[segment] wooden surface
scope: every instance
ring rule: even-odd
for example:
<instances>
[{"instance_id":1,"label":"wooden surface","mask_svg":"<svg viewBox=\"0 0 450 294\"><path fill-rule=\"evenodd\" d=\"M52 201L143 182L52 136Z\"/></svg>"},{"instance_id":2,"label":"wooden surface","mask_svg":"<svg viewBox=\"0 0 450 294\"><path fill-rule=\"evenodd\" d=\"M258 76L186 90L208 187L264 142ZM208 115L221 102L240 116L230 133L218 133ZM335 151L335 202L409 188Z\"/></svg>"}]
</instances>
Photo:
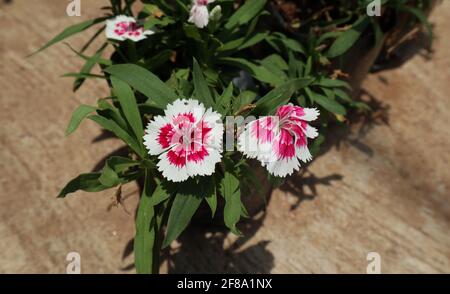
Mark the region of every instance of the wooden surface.
<instances>
[{"instance_id":1,"label":"wooden surface","mask_svg":"<svg viewBox=\"0 0 450 294\"><path fill-rule=\"evenodd\" d=\"M450 1L445 1L432 16L437 35L433 56L429 59L418 53L402 66L370 75L364 85L364 99L370 100L376 111L372 119L349 128L332 130L326 152L298 176L290 178L287 183L273 193L266 213L242 226L246 237L239 239L220 230L198 227L190 228L166 253L161 272L328 273L366 273L368 252L375 251L381 255L383 273L450 273L450 158L449 54ZM121 147L121 142L112 139L98 140L101 131L94 123L86 121L74 135L65 138L64 131L72 112L79 103L93 103L107 92L102 82L90 82L77 94L71 92L72 81L58 76L80 68L81 62L63 45L58 45L32 58L24 58L66 26L97 15L99 9L106 1L82 1L82 17L70 17L65 14L66 1L52 0L31 1L15 0L10 3L0 2L0 96L0 273L65 273L67 252L80 252L82 273L133 273L132 257L129 253L129 242L134 233L134 218L119 208L111 207L113 191L98 193L78 193L63 200L54 198L63 184L78 173L91 170L109 153ZM137 202L136 185L125 187L127 209L133 212ZM86 35L70 40L71 45L78 47L90 37Z\"/></svg>"}]
</instances>

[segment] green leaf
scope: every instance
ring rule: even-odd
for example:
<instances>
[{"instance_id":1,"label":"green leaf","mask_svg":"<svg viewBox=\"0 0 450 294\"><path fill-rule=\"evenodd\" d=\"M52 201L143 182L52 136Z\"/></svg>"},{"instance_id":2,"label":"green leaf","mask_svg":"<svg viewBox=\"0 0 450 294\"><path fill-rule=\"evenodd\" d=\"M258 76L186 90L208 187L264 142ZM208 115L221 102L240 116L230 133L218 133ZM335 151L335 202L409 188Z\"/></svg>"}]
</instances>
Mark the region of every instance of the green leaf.
<instances>
[{"instance_id":1,"label":"green leaf","mask_svg":"<svg viewBox=\"0 0 450 294\"><path fill-rule=\"evenodd\" d=\"M255 64L245 59L241 58L225 57L219 58L219 62L230 65L238 67L248 72L259 81L265 82L275 86L277 86L283 83L284 79L275 74L264 66Z\"/></svg>"},{"instance_id":2,"label":"green leaf","mask_svg":"<svg viewBox=\"0 0 450 294\"><path fill-rule=\"evenodd\" d=\"M223 115L225 115L227 112L231 104L231 100L233 95L233 84L234 83L230 82L226 89L223 92L219 98L217 98L216 105L215 109L216 109Z\"/></svg>"},{"instance_id":3,"label":"green leaf","mask_svg":"<svg viewBox=\"0 0 450 294\"><path fill-rule=\"evenodd\" d=\"M353 99L344 91L340 89L335 89L333 90L335 94L335 95L344 101L349 102L353 102Z\"/></svg>"},{"instance_id":4,"label":"green leaf","mask_svg":"<svg viewBox=\"0 0 450 294\"><path fill-rule=\"evenodd\" d=\"M326 54L327 57L332 58L338 57L348 51L355 43L359 38L362 33L370 22L370 17L363 15L354 23L350 29L344 32L335 40Z\"/></svg>"},{"instance_id":5,"label":"green leaf","mask_svg":"<svg viewBox=\"0 0 450 294\"><path fill-rule=\"evenodd\" d=\"M142 145L137 142L129 133L120 127L117 123L110 119L108 119L102 116L96 115L92 115L88 117L88 118L94 121L107 130L114 133L117 136L130 146L131 149L135 152L142 158L146 157L146 152L142 150Z\"/></svg>"},{"instance_id":6,"label":"green leaf","mask_svg":"<svg viewBox=\"0 0 450 294\"><path fill-rule=\"evenodd\" d=\"M351 86L346 82L342 80L333 79L325 78L320 78L318 81L314 82L314 85L317 85L330 88L339 88L337 87L347 88L348 90L352 90Z\"/></svg>"},{"instance_id":7,"label":"green leaf","mask_svg":"<svg viewBox=\"0 0 450 294\"><path fill-rule=\"evenodd\" d=\"M213 190L213 193L211 193L205 197L205 199L211 210L212 215L212 219L214 217L217 207L217 195L215 190Z\"/></svg>"},{"instance_id":8,"label":"green leaf","mask_svg":"<svg viewBox=\"0 0 450 294\"><path fill-rule=\"evenodd\" d=\"M242 50L246 48L251 47L259 43L265 39L266 37L267 39L268 33L266 32L260 32L262 33L257 33L253 35L249 38L247 37L243 43L236 49L241 50Z\"/></svg>"},{"instance_id":9,"label":"green leaf","mask_svg":"<svg viewBox=\"0 0 450 294\"><path fill-rule=\"evenodd\" d=\"M192 217L198 208L203 198L193 193L187 193L184 191L180 191L176 196L172 205L168 219L167 230L166 236L162 246L164 248L171 244L171 242L177 238L184 230L188 225Z\"/></svg>"},{"instance_id":10,"label":"green leaf","mask_svg":"<svg viewBox=\"0 0 450 294\"><path fill-rule=\"evenodd\" d=\"M199 184L202 188L201 189L205 200L209 206L211 210L212 218L214 217L217 207L217 198L215 180L214 182L214 177L203 177L205 178L201 178Z\"/></svg>"},{"instance_id":11,"label":"green leaf","mask_svg":"<svg viewBox=\"0 0 450 294\"><path fill-rule=\"evenodd\" d=\"M199 65L196 59L194 57L193 64L193 77L195 92L195 96L197 100L201 102L207 107L211 107L215 104L214 103L212 96L204 77Z\"/></svg>"},{"instance_id":12,"label":"green leaf","mask_svg":"<svg viewBox=\"0 0 450 294\"><path fill-rule=\"evenodd\" d=\"M293 94L300 89L308 86L313 80L309 78L301 78L292 80L272 90L264 96L257 101L256 106L251 113L258 115L267 115L273 113L279 106L287 103L290 99Z\"/></svg>"},{"instance_id":13,"label":"green leaf","mask_svg":"<svg viewBox=\"0 0 450 294\"><path fill-rule=\"evenodd\" d=\"M119 174L123 172L127 169L131 167L139 165L139 162L133 160L129 158L121 157L117 156L113 156L108 158L103 169L99 180L101 184L108 187L112 187L118 185L120 182Z\"/></svg>"},{"instance_id":14,"label":"green leaf","mask_svg":"<svg viewBox=\"0 0 450 294\"><path fill-rule=\"evenodd\" d=\"M148 171L146 173L143 192L139 204L136 220L136 232L134 240L134 250L136 270L138 274L146 274L153 273L153 269L155 268L153 254L157 232L156 229L155 211L152 202L152 198L161 191L157 187L152 196L153 185L151 175Z\"/></svg>"},{"instance_id":15,"label":"green leaf","mask_svg":"<svg viewBox=\"0 0 450 294\"><path fill-rule=\"evenodd\" d=\"M285 61L284 60L280 55L276 54L273 54L268 56L261 60L261 64L266 68L270 69L272 71L277 75L281 77L283 77L283 79L287 79L287 75L286 72L289 68Z\"/></svg>"},{"instance_id":16,"label":"green leaf","mask_svg":"<svg viewBox=\"0 0 450 294\"><path fill-rule=\"evenodd\" d=\"M242 109L243 107L247 106L252 103L255 99L257 95L257 93L249 90L247 90L242 92L234 99L233 104L233 112L235 112L235 113Z\"/></svg>"},{"instance_id":17,"label":"green leaf","mask_svg":"<svg viewBox=\"0 0 450 294\"><path fill-rule=\"evenodd\" d=\"M104 18L98 18L86 21L69 27L64 30L59 34L52 39L42 47L35 52L30 55L30 56L36 54L61 41L73 35L83 31L96 24L105 20L106 18L102 17Z\"/></svg>"},{"instance_id":18,"label":"green leaf","mask_svg":"<svg viewBox=\"0 0 450 294\"><path fill-rule=\"evenodd\" d=\"M66 130L66 135L69 135L75 131L78 127L83 119L96 110L96 108L92 106L88 105L80 105L73 113L70 121L68 126Z\"/></svg>"},{"instance_id":19,"label":"green leaf","mask_svg":"<svg viewBox=\"0 0 450 294\"><path fill-rule=\"evenodd\" d=\"M339 31L330 31L332 32L327 32L323 34L317 39L316 44L321 44L326 40L332 38L336 38L340 36L343 32Z\"/></svg>"},{"instance_id":20,"label":"green leaf","mask_svg":"<svg viewBox=\"0 0 450 294\"><path fill-rule=\"evenodd\" d=\"M124 114L128 122L133 130L137 140L140 143L142 143L142 139L144 134L142 122L136 99L132 90L126 83L112 76L111 81L114 91L114 93L118 99Z\"/></svg>"},{"instance_id":21,"label":"green leaf","mask_svg":"<svg viewBox=\"0 0 450 294\"><path fill-rule=\"evenodd\" d=\"M132 87L146 96L151 99L158 108L165 109L168 103L172 102L178 98L175 92L163 82L154 74L142 67L132 64L119 64L108 67L105 71L125 82Z\"/></svg>"},{"instance_id":22,"label":"green leaf","mask_svg":"<svg viewBox=\"0 0 450 294\"><path fill-rule=\"evenodd\" d=\"M221 192L226 201L224 209L224 220L225 224L233 233L237 235L242 235L236 227L236 225L240 218L241 214L241 202L240 197L241 197L239 185L239 180L231 173L226 171L222 180L221 185Z\"/></svg>"},{"instance_id":23,"label":"green leaf","mask_svg":"<svg viewBox=\"0 0 450 294\"><path fill-rule=\"evenodd\" d=\"M278 41L282 43L286 48L298 53L305 54L305 50L304 48L297 40L286 37L284 34L279 33L275 33L270 39L272 41Z\"/></svg>"},{"instance_id":24,"label":"green leaf","mask_svg":"<svg viewBox=\"0 0 450 294\"><path fill-rule=\"evenodd\" d=\"M87 174L82 174L77 177L73 179L68 183L66 185L61 191L58 196L60 198L64 198L68 194L81 190L88 192L97 192L108 189L110 187L105 186L100 183L99 178L101 174L99 173L85 173Z\"/></svg>"},{"instance_id":25,"label":"green leaf","mask_svg":"<svg viewBox=\"0 0 450 294\"><path fill-rule=\"evenodd\" d=\"M64 43L68 48L78 56L84 60L87 61L91 59L92 58L91 56L87 56L76 50L69 44L68 43ZM112 64L112 61L107 59L99 58L98 58L97 62L102 65L109 66L113 65Z\"/></svg>"},{"instance_id":26,"label":"green leaf","mask_svg":"<svg viewBox=\"0 0 450 294\"><path fill-rule=\"evenodd\" d=\"M67 73L65 74L64 74L60 77L68 77L75 78L79 80L90 79L106 79L106 77L102 75L86 73ZM77 90L74 86L73 90L75 91Z\"/></svg>"},{"instance_id":27,"label":"green leaf","mask_svg":"<svg viewBox=\"0 0 450 294\"><path fill-rule=\"evenodd\" d=\"M224 44L216 50L220 51L218 52L223 52L233 50L242 50L249 47L253 46L267 38L268 34L267 32L261 32L263 33L258 33L253 35L249 37L243 37L235 39Z\"/></svg>"},{"instance_id":28,"label":"green leaf","mask_svg":"<svg viewBox=\"0 0 450 294\"><path fill-rule=\"evenodd\" d=\"M98 108L97 113L101 116L110 119L120 126L120 127L128 133L132 134L133 132L129 125L126 121L125 119L118 109L106 101L104 100L99 100L98 103Z\"/></svg>"},{"instance_id":29,"label":"green leaf","mask_svg":"<svg viewBox=\"0 0 450 294\"><path fill-rule=\"evenodd\" d=\"M346 113L346 109L340 104L334 100L320 94L314 92L306 88L306 92L312 101L318 104L327 110L335 114L341 115L345 115Z\"/></svg>"},{"instance_id":30,"label":"green leaf","mask_svg":"<svg viewBox=\"0 0 450 294\"><path fill-rule=\"evenodd\" d=\"M106 42L93 56L88 58L85 63L80 72L80 74L87 74L89 75L94 67L99 61L103 52L106 47ZM74 92L80 88L84 82L85 81L85 77L81 76L76 78L73 85L73 90Z\"/></svg>"},{"instance_id":31,"label":"green leaf","mask_svg":"<svg viewBox=\"0 0 450 294\"><path fill-rule=\"evenodd\" d=\"M183 30L185 33L186 37L193 39L197 41L202 41L202 37L198 29L195 25L185 24L183 24Z\"/></svg>"},{"instance_id":32,"label":"green leaf","mask_svg":"<svg viewBox=\"0 0 450 294\"><path fill-rule=\"evenodd\" d=\"M306 63L304 70L304 76L310 76L310 75L312 71L313 62L312 60L312 56L309 56Z\"/></svg>"},{"instance_id":33,"label":"green leaf","mask_svg":"<svg viewBox=\"0 0 450 294\"><path fill-rule=\"evenodd\" d=\"M242 6L230 17L225 25L225 29L231 30L240 25L245 24L251 20L260 13L266 4L266 0L249 0Z\"/></svg>"}]
</instances>

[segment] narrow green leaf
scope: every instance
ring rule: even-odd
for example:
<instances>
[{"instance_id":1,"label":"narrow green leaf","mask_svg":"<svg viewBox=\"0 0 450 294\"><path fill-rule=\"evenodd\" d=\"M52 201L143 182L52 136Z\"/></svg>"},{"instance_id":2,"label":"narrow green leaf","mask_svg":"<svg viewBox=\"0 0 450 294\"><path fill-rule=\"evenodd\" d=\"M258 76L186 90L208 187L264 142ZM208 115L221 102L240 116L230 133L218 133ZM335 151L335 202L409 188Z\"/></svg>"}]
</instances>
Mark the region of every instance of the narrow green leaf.
<instances>
[{"instance_id":1,"label":"narrow green leaf","mask_svg":"<svg viewBox=\"0 0 450 294\"><path fill-rule=\"evenodd\" d=\"M268 34L267 32L260 32L262 33L257 33L251 36L252 37L247 37L243 43L236 49L240 50L247 49L245 48L251 47L259 43L265 39L267 38Z\"/></svg>"},{"instance_id":2,"label":"narrow green leaf","mask_svg":"<svg viewBox=\"0 0 450 294\"><path fill-rule=\"evenodd\" d=\"M70 121L68 126L66 130L66 135L69 135L75 131L78 127L83 119L96 110L96 108L92 106L88 105L80 105L73 113Z\"/></svg>"},{"instance_id":3,"label":"narrow green leaf","mask_svg":"<svg viewBox=\"0 0 450 294\"><path fill-rule=\"evenodd\" d=\"M272 35L271 40L281 42L286 48L298 53L305 54L305 50L304 48L297 40L286 37L284 34L278 33L276 33Z\"/></svg>"},{"instance_id":4,"label":"narrow green leaf","mask_svg":"<svg viewBox=\"0 0 450 294\"><path fill-rule=\"evenodd\" d=\"M312 62L313 64L312 60L312 56L309 56L307 60L306 65L304 69L304 76L310 76L310 75L312 71L312 65L313 67Z\"/></svg>"},{"instance_id":5,"label":"narrow green leaf","mask_svg":"<svg viewBox=\"0 0 450 294\"><path fill-rule=\"evenodd\" d=\"M201 42L202 41L202 37L200 33L198 28L196 26L188 24L183 24L183 30L186 36L187 37Z\"/></svg>"},{"instance_id":6,"label":"narrow green leaf","mask_svg":"<svg viewBox=\"0 0 450 294\"><path fill-rule=\"evenodd\" d=\"M91 56L87 56L76 50L69 44L68 43L64 43L68 48L78 56L84 60L87 61L93 57ZM109 66L113 65L112 64L112 61L107 59L99 58L98 58L97 62L102 65Z\"/></svg>"},{"instance_id":7,"label":"narrow green leaf","mask_svg":"<svg viewBox=\"0 0 450 294\"><path fill-rule=\"evenodd\" d=\"M87 174L82 174L77 177L73 179L68 183L66 185L61 191L58 196L60 198L64 198L66 195L80 190L88 192L97 192L108 189L109 187L102 185L99 181L100 173L85 173Z\"/></svg>"},{"instance_id":8,"label":"narrow green leaf","mask_svg":"<svg viewBox=\"0 0 450 294\"><path fill-rule=\"evenodd\" d=\"M272 90L256 102L256 106L251 113L258 115L268 115L273 113L279 106L287 103L295 92L303 88L308 86L313 80L309 78L301 78L292 80Z\"/></svg>"},{"instance_id":9,"label":"narrow green leaf","mask_svg":"<svg viewBox=\"0 0 450 294\"><path fill-rule=\"evenodd\" d=\"M327 50L326 56L330 58L334 58L339 56L343 54L349 50L359 38L362 33L370 22L370 17L366 15L360 17L360 19L355 22L350 29L342 33L333 43L328 51Z\"/></svg>"},{"instance_id":10,"label":"narrow green leaf","mask_svg":"<svg viewBox=\"0 0 450 294\"><path fill-rule=\"evenodd\" d=\"M196 59L194 57L193 64L193 78L195 91L195 95L196 99L203 103L207 108L213 106L214 102L209 89L202 72L198 63Z\"/></svg>"},{"instance_id":11,"label":"narrow green leaf","mask_svg":"<svg viewBox=\"0 0 450 294\"><path fill-rule=\"evenodd\" d=\"M87 79L106 79L106 77L102 75L86 73L81 73L81 72L79 73L67 73L62 75L61 77L69 77L78 79L82 80ZM75 86L73 89L74 91L78 89Z\"/></svg>"},{"instance_id":12,"label":"narrow green leaf","mask_svg":"<svg viewBox=\"0 0 450 294\"><path fill-rule=\"evenodd\" d=\"M241 58L225 57L219 58L219 62L230 65L235 66L244 70L248 72L255 78L260 81L265 82L272 85L277 86L283 83L284 79L275 74L269 70L265 66L255 64L245 59Z\"/></svg>"},{"instance_id":13,"label":"narrow green leaf","mask_svg":"<svg viewBox=\"0 0 450 294\"><path fill-rule=\"evenodd\" d=\"M119 174L123 172L127 169L131 167L139 165L139 162L133 160L128 158L116 156L111 156L113 157L108 158L102 171L99 180L101 184L108 187L112 187L118 185L120 182Z\"/></svg>"},{"instance_id":14,"label":"narrow green leaf","mask_svg":"<svg viewBox=\"0 0 450 294\"><path fill-rule=\"evenodd\" d=\"M223 115L225 115L230 107L233 94L233 84L234 83L230 82L226 89L223 92L220 97L217 98L216 105L215 109L216 109Z\"/></svg>"},{"instance_id":15,"label":"narrow green leaf","mask_svg":"<svg viewBox=\"0 0 450 294\"><path fill-rule=\"evenodd\" d=\"M261 60L261 63L265 68L269 69L277 75L281 77L283 77L283 79L287 79L287 73L286 73L289 68L285 61L284 60L280 55L276 54L273 54L268 56Z\"/></svg>"},{"instance_id":16,"label":"narrow green leaf","mask_svg":"<svg viewBox=\"0 0 450 294\"><path fill-rule=\"evenodd\" d=\"M266 4L266 0L248 0L245 4L238 9L228 20L228 21L225 25L225 29L231 30L240 25L245 24L251 20L260 13Z\"/></svg>"},{"instance_id":17,"label":"narrow green leaf","mask_svg":"<svg viewBox=\"0 0 450 294\"><path fill-rule=\"evenodd\" d=\"M215 191L212 193L211 193L205 197L205 199L211 210L212 215L212 219L214 217L217 207L217 195Z\"/></svg>"},{"instance_id":18,"label":"narrow green leaf","mask_svg":"<svg viewBox=\"0 0 450 294\"><path fill-rule=\"evenodd\" d=\"M112 76L111 81L114 91L114 92L118 99L124 114L128 122L133 130L137 140L140 143L142 143L142 139L144 134L142 122L136 99L132 90L126 83Z\"/></svg>"},{"instance_id":19,"label":"narrow green leaf","mask_svg":"<svg viewBox=\"0 0 450 294\"><path fill-rule=\"evenodd\" d=\"M176 196L172 205L168 220L166 236L162 246L164 248L171 244L184 230L190 222L192 217L198 208L203 198L193 193L187 193L181 190Z\"/></svg>"},{"instance_id":20,"label":"narrow green leaf","mask_svg":"<svg viewBox=\"0 0 450 294\"><path fill-rule=\"evenodd\" d=\"M30 56L36 54L61 41L73 35L83 31L96 24L105 20L107 18L95 18L97 19L88 20L86 21L69 27L64 30L59 34L52 39L42 47L35 52L30 55Z\"/></svg>"},{"instance_id":21,"label":"narrow green leaf","mask_svg":"<svg viewBox=\"0 0 450 294\"><path fill-rule=\"evenodd\" d=\"M353 99L344 91L340 89L335 89L333 90L335 94L335 95L344 101L349 102L353 102Z\"/></svg>"},{"instance_id":22,"label":"narrow green leaf","mask_svg":"<svg viewBox=\"0 0 450 294\"><path fill-rule=\"evenodd\" d=\"M247 90L242 92L234 99L233 104L233 112L235 113L237 112L244 107L249 105L250 104L256 99L257 93L249 90Z\"/></svg>"},{"instance_id":23,"label":"narrow green leaf","mask_svg":"<svg viewBox=\"0 0 450 294\"><path fill-rule=\"evenodd\" d=\"M93 56L88 58L85 63L80 72L81 75L85 74L90 75L92 70L94 67L99 61L103 52L106 47L106 42ZM73 90L74 92L78 90L82 85L86 79L85 77L81 76L76 78L73 85Z\"/></svg>"},{"instance_id":24,"label":"narrow green leaf","mask_svg":"<svg viewBox=\"0 0 450 294\"><path fill-rule=\"evenodd\" d=\"M352 89L350 85L346 82L342 80L333 79L325 78L320 78L318 81L314 82L314 85L317 85L329 88L337 88L339 87L346 88L349 90L351 90Z\"/></svg>"},{"instance_id":25,"label":"narrow green leaf","mask_svg":"<svg viewBox=\"0 0 450 294\"><path fill-rule=\"evenodd\" d=\"M110 119L120 126L120 127L128 133L133 134L133 132L131 128L123 116L117 108L106 101L104 100L99 100L98 103L98 108L97 113L101 116Z\"/></svg>"},{"instance_id":26,"label":"narrow green leaf","mask_svg":"<svg viewBox=\"0 0 450 294\"><path fill-rule=\"evenodd\" d=\"M145 158L146 154L143 150L141 145L126 131L120 127L117 123L111 120L101 116L97 115L92 115L88 117L88 118L94 121L107 130L112 132L129 145L132 150L137 153L140 157Z\"/></svg>"},{"instance_id":27,"label":"narrow green leaf","mask_svg":"<svg viewBox=\"0 0 450 294\"><path fill-rule=\"evenodd\" d=\"M239 180L234 175L229 172L225 172L224 177L221 183L221 190L222 194L226 201L224 209L224 220L225 224L234 234L239 235L241 234L236 227L236 225L240 218L241 214L241 202L240 198L241 196L239 186Z\"/></svg>"},{"instance_id":28,"label":"narrow green leaf","mask_svg":"<svg viewBox=\"0 0 450 294\"><path fill-rule=\"evenodd\" d=\"M155 244L156 235L157 233L155 229L155 211L151 200L155 194L160 193L157 188L152 195L153 186L151 174L147 171L145 176L144 187L139 204L136 220L136 232L134 240L134 250L136 270L138 274L148 274L153 273L154 265L153 251Z\"/></svg>"},{"instance_id":29,"label":"narrow green leaf","mask_svg":"<svg viewBox=\"0 0 450 294\"><path fill-rule=\"evenodd\" d=\"M340 115L345 115L346 113L346 109L340 104L336 101L320 94L314 92L306 88L306 92L310 99L332 113Z\"/></svg>"},{"instance_id":30,"label":"narrow green leaf","mask_svg":"<svg viewBox=\"0 0 450 294\"><path fill-rule=\"evenodd\" d=\"M165 109L168 103L172 102L177 99L176 93L155 75L144 68L133 64L119 64L108 67L105 71L125 82L132 87L146 96L151 99L158 108Z\"/></svg>"}]
</instances>

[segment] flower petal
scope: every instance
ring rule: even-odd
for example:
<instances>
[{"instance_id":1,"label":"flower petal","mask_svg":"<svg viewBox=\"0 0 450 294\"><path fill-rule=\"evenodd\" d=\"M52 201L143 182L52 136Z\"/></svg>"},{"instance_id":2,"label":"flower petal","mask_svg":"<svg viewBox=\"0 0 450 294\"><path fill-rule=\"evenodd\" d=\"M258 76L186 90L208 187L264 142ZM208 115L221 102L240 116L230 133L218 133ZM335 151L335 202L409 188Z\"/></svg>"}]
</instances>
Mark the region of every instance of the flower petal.
<instances>
[{"instance_id":1,"label":"flower petal","mask_svg":"<svg viewBox=\"0 0 450 294\"><path fill-rule=\"evenodd\" d=\"M306 127L305 133L307 137L313 139L317 137L318 136L318 132L316 128L311 126L308 124Z\"/></svg>"},{"instance_id":2,"label":"flower petal","mask_svg":"<svg viewBox=\"0 0 450 294\"><path fill-rule=\"evenodd\" d=\"M157 155L163 152L168 148L169 148L172 143L171 139L173 134L171 136L169 133L171 126L170 122L164 117L160 116L156 116L153 121L149 122L146 129L146 133L143 138L144 139L143 144L147 149L150 155Z\"/></svg>"},{"instance_id":3,"label":"flower petal","mask_svg":"<svg viewBox=\"0 0 450 294\"><path fill-rule=\"evenodd\" d=\"M308 145L304 145L296 148L297 153L297 157L302 161L306 163L307 162L312 160L312 156L307 146Z\"/></svg>"},{"instance_id":4,"label":"flower petal","mask_svg":"<svg viewBox=\"0 0 450 294\"><path fill-rule=\"evenodd\" d=\"M196 158L192 157L190 159L188 155L187 169L189 176L197 176L195 175L206 176L214 174L216 164L221 161L222 156L221 151L213 148L206 148L202 152L204 156L202 157L200 156Z\"/></svg>"},{"instance_id":5,"label":"flower petal","mask_svg":"<svg viewBox=\"0 0 450 294\"><path fill-rule=\"evenodd\" d=\"M162 175L169 180L175 182L181 182L187 180L189 176L187 170L186 161L183 162L183 154L177 154L175 151L171 150L170 151L163 153L158 157L159 161L157 164L159 172L162 172Z\"/></svg>"},{"instance_id":6,"label":"flower petal","mask_svg":"<svg viewBox=\"0 0 450 294\"><path fill-rule=\"evenodd\" d=\"M193 5L190 11L190 17L188 21L195 24L195 26L199 28L203 28L207 26L209 22L209 13L206 5Z\"/></svg>"},{"instance_id":7,"label":"flower petal","mask_svg":"<svg viewBox=\"0 0 450 294\"><path fill-rule=\"evenodd\" d=\"M204 144L209 147L212 147L217 149L222 150L223 136L224 130L224 126L221 119L221 115L210 108L205 112L202 120L211 130L204 139Z\"/></svg>"},{"instance_id":8,"label":"flower petal","mask_svg":"<svg viewBox=\"0 0 450 294\"><path fill-rule=\"evenodd\" d=\"M263 166L265 166L269 173L275 176L280 177L284 177L288 175L291 175L294 171L298 171L300 166L298 159L294 156L295 157L288 158L284 158L280 160L264 163L263 162Z\"/></svg>"},{"instance_id":9,"label":"flower petal","mask_svg":"<svg viewBox=\"0 0 450 294\"><path fill-rule=\"evenodd\" d=\"M192 114L193 118L194 118L193 122L199 122L203 116L205 112L205 107L200 103L196 100L192 99L177 99L172 103L168 105L165 111L165 116L170 120L182 114Z\"/></svg>"},{"instance_id":10,"label":"flower petal","mask_svg":"<svg viewBox=\"0 0 450 294\"><path fill-rule=\"evenodd\" d=\"M308 121L313 121L317 119L320 113L316 108L305 108L303 109L304 113L300 118L303 120Z\"/></svg>"}]
</instances>

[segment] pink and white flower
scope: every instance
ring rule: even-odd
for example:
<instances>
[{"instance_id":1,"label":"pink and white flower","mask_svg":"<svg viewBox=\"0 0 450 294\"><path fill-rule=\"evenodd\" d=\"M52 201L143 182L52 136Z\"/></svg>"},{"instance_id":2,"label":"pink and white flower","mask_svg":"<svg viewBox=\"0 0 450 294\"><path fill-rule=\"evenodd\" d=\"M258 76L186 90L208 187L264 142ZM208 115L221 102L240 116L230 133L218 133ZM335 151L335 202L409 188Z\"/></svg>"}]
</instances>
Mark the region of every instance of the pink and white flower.
<instances>
[{"instance_id":1,"label":"pink and white flower","mask_svg":"<svg viewBox=\"0 0 450 294\"><path fill-rule=\"evenodd\" d=\"M107 20L106 25L106 35L108 39L112 39L120 41L123 41L128 39L137 42L147 38L148 34L149 36L155 33L151 30L144 30L143 26L139 25L137 21L132 17L127 16L123 15L119 15L113 19Z\"/></svg>"},{"instance_id":2,"label":"pink and white flower","mask_svg":"<svg viewBox=\"0 0 450 294\"><path fill-rule=\"evenodd\" d=\"M188 21L195 24L198 28L203 28L207 26L209 22L209 17L210 17L207 5L214 2L216 0L193 0L193 5L190 11L190 17Z\"/></svg>"},{"instance_id":3,"label":"pink and white flower","mask_svg":"<svg viewBox=\"0 0 450 294\"><path fill-rule=\"evenodd\" d=\"M317 119L319 112L316 108L304 108L290 104L278 108L275 116L264 117L253 121L247 124L238 139L238 149L248 157L258 159L266 168L270 174L281 177L289 175L298 170L300 166L300 161L307 162L313 159L308 148L308 139L316 138L318 135L317 129L309 125L308 122Z\"/></svg>"},{"instance_id":4,"label":"pink and white flower","mask_svg":"<svg viewBox=\"0 0 450 294\"><path fill-rule=\"evenodd\" d=\"M144 143L150 155L158 155L159 162L157 163L158 169L163 175L167 179L174 182L181 182L187 180L189 177L211 175L214 173L216 163L221 161L222 144L224 127L221 121L221 116L210 108L205 109L204 105L193 99L179 99L168 105L164 116L157 116L148 124L144 138Z\"/></svg>"}]
</instances>

